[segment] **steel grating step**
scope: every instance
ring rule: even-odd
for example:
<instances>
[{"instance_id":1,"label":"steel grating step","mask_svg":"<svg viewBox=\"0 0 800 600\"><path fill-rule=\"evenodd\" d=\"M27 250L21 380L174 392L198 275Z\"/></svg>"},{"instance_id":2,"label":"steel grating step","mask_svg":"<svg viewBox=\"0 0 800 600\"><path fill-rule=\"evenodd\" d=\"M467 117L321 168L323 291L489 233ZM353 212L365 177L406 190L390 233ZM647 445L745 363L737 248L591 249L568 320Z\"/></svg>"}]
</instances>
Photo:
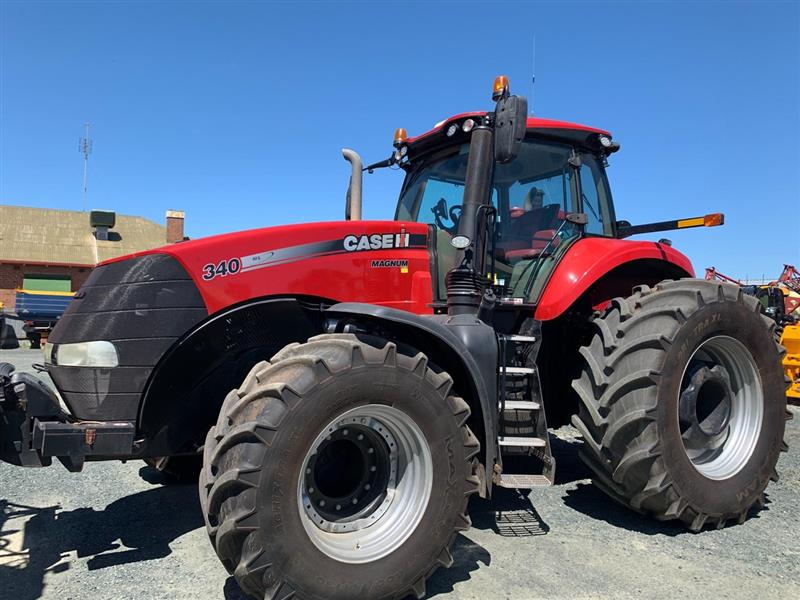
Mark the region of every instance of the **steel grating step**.
<instances>
[{"instance_id":1,"label":"steel grating step","mask_svg":"<svg viewBox=\"0 0 800 600\"><path fill-rule=\"evenodd\" d=\"M499 436L498 440L499 446L539 447L545 447L547 442L543 439L535 437L521 437Z\"/></svg>"},{"instance_id":2,"label":"steel grating step","mask_svg":"<svg viewBox=\"0 0 800 600\"><path fill-rule=\"evenodd\" d=\"M545 475L537 474L511 474L501 473L499 483L500 487L522 489L552 486L551 481Z\"/></svg>"},{"instance_id":3,"label":"steel grating step","mask_svg":"<svg viewBox=\"0 0 800 600\"><path fill-rule=\"evenodd\" d=\"M540 409L540 405L538 402L530 401L506 401L502 407L506 410L527 410L532 411Z\"/></svg>"},{"instance_id":4,"label":"steel grating step","mask_svg":"<svg viewBox=\"0 0 800 600\"><path fill-rule=\"evenodd\" d=\"M504 537L527 537L548 534L549 528L538 515L532 507L528 509L505 511L497 511L495 514L495 522L498 533Z\"/></svg>"}]
</instances>

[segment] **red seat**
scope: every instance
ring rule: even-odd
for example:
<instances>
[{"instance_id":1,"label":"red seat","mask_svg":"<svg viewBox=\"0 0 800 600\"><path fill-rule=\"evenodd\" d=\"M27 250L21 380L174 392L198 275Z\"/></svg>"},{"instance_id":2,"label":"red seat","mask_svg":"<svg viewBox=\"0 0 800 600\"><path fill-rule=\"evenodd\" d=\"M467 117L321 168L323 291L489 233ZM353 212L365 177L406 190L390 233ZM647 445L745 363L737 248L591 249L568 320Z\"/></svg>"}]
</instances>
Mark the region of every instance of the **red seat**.
<instances>
[{"instance_id":1,"label":"red seat","mask_svg":"<svg viewBox=\"0 0 800 600\"><path fill-rule=\"evenodd\" d=\"M506 259L510 262L514 262L525 259L533 258L539 255L548 245L552 239L551 248L557 247L561 240L558 236L554 238L556 230L552 229L536 231L531 239L530 246L513 249L506 249L505 254Z\"/></svg>"},{"instance_id":2,"label":"red seat","mask_svg":"<svg viewBox=\"0 0 800 600\"><path fill-rule=\"evenodd\" d=\"M507 231L498 246L498 258L511 263L522 259L536 256L543 250L554 236L558 222L563 218L564 213L559 205L551 204L543 207L528 210L518 207L511 207L509 211L510 220ZM555 247L561 239L556 239L550 247Z\"/></svg>"}]
</instances>

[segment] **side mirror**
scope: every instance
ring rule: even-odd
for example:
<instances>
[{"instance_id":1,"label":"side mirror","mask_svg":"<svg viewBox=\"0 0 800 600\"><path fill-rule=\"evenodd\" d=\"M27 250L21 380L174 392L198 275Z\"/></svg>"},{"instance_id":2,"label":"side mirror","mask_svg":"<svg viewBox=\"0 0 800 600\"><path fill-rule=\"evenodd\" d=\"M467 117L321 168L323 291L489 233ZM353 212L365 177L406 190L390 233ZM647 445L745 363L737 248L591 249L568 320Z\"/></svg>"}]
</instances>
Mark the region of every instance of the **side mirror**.
<instances>
[{"instance_id":1,"label":"side mirror","mask_svg":"<svg viewBox=\"0 0 800 600\"><path fill-rule=\"evenodd\" d=\"M495 111L494 128L494 158L497 163L510 163L517 155L526 132L528 106L526 97L505 95L498 100Z\"/></svg>"}]
</instances>

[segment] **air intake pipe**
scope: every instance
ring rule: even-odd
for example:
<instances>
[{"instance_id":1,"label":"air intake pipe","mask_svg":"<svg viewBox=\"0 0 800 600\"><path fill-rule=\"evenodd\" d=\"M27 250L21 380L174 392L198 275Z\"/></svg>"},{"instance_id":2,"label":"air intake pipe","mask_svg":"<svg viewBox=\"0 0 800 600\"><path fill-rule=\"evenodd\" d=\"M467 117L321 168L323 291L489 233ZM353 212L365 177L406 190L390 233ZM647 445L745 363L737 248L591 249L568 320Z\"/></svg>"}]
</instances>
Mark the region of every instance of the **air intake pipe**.
<instances>
[{"instance_id":1,"label":"air intake pipe","mask_svg":"<svg viewBox=\"0 0 800 600\"><path fill-rule=\"evenodd\" d=\"M460 252L460 265L446 275L447 306L449 315L466 314L478 314L486 285L485 271L486 239L485 219L480 218L481 206L488 204L494 165L494 133L491 127L482 125L472 130L465 182L462 210L457 234L471 240L470 246Z\"/></svg>"}]
</instances>

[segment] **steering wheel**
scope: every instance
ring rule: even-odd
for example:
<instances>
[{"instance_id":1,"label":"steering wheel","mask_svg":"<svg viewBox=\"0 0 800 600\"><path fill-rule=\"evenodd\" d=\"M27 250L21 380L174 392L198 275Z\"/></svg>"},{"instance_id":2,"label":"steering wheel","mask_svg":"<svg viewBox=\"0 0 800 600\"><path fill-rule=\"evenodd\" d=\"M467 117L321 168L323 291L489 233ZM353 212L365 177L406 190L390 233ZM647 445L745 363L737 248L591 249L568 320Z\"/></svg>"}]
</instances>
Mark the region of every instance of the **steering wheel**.
<instances>
[{"instance_id":1,"label":"steering wheel","mask_svg":"<svg viewBox=\"0 0 800 600\"><path fill-rule=\"evenodd\" d=\"M456 235L463 208L459 205L448 208L445 198L441 198L431 210L435 218L435 223L438 228L444 230L452 235ZM444 220L449 220L453 225L446 225Z\"/></svg>"}]
</instances>

